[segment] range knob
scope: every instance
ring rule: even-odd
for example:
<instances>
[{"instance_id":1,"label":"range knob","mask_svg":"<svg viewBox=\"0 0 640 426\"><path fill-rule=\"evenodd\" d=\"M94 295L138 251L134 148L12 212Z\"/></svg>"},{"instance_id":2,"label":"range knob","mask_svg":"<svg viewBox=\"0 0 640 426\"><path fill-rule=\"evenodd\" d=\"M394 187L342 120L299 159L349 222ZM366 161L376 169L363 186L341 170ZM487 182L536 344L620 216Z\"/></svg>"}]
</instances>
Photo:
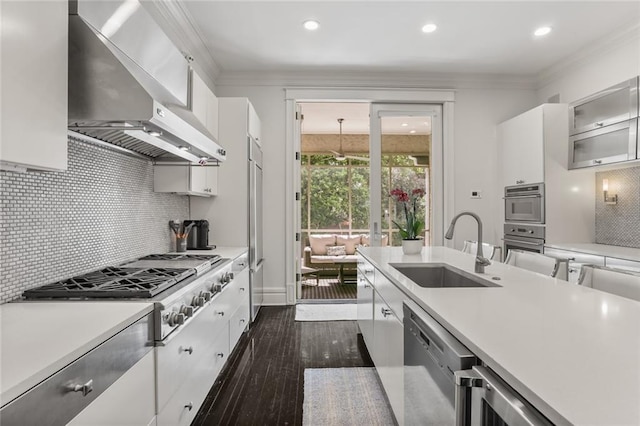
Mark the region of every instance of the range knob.
<instances>
[{"instance_id":1,"label":"range knob","mask_svg":"<svg viewBox=\"0 0 640 426\"><path fill-rule=\"evenodd\" d=\"M169 326L173 327L184 324L185 320L186 319L184 313L173 312L168 315L167 322Z\"/></svg>"},{"instance_id":2,"label":"range knob","mask_svg":"<svg viewBox=\"0 0 640 426\"><path fill-rule=\"evenodd\" d=\"M180 309L180 313L184 315L187 318L193 316L194 311L194 307L192 306L182 305Z\"/></svg>"},{"instance_id":3,"label":"range knob","mask_svg":"<svg viewBox=\"0 0 640 426\"><path fill-rule=\"evenodd\" d=\"M534 231L533 230L529 230L528 233L530 234L534 234Z\"/></svg>"},{"instance_id":4,"label":"range knob","mask_svg":"<svg viewBox=\"0 0 640 426\"><path fill-rule=\"evenodd\" d=\"M209 291L201 291L199 295L199 297L203 298L206 301L204 302L208 302L210 301L212 297L212 293Z\"/></svg>"},{"instance_id":5,"label":"range knob","mask_svg":"<svg viewBox=\"0 0 640 426\"><path fill-rule=\"evenodd\" d=\"M231 282L233 280L234 276L233 272L226 272L222 275L221 279L221 283L223 284L227 284Z\"/></svg>"},{"instance_id":6,"label":"range knob","mask_svg":"<svg viewBox=\"0 0 640 426\"><path fill-rule=\"evenodd\" d=\"M206 301L205 301L204 297L200 296L194 296L192 300L191 304L194 308L203 307Z\"/></svg>"}]
</instances>

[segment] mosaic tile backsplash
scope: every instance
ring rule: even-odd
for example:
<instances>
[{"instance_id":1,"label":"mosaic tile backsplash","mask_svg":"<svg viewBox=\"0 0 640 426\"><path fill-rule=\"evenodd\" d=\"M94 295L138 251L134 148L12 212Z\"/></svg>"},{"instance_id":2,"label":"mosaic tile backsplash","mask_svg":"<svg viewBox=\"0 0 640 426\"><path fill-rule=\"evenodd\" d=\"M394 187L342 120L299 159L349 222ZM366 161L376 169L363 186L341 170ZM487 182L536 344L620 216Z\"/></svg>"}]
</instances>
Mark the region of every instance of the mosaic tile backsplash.
<instances>
[{"instance_id":1,"label":"mosaic tile backsplash","mask_svg":"<svg viewBox=\"0 0 640 426\"><path fill-rule=\"evenodd\" d=\"M0 229L2 233L0 251L0 303L18 299L24 290L152 253L172 251L172 240L168 223L171 218L187 219L189 214L188 197L153 192L153 168L152 163L96 146L69 139L69 169L64 172L37 172L20 173L0 171L0 197L1 202Z\"/></svg>"},{"instance_id":2,"label":"mosaic tile backsplash","mask_svg":"<svg viewBox=\"0 0 640 426\"><path fill-rule=\"evenodd\" d=\"M596 173L596 243L640 248L640 167L617 170ZM603 179L608 179L609 187L609 195L618 194L618 203L614 205L605 205L602 184Z\"/></svg>"}]
</instances>

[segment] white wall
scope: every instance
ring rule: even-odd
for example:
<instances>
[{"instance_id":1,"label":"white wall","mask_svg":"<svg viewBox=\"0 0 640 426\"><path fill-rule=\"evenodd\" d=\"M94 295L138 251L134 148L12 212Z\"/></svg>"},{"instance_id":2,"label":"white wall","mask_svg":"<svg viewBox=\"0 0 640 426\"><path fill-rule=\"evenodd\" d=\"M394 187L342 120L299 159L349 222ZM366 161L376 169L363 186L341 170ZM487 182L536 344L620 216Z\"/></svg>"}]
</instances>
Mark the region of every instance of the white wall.
<instances>
[{"instance_id":1,"label":"white wall","mask_svg":"<svg viewBox=\"0 0 640 426\"><path fill-rule=\"evenodd\" d=\"M535 91L526 89L457 89L456 94L454 121L455 188L452 194L445 194L445 197L455 197L454 211L471 210L480 214L485 225L484 237L491 242L498 243L492 218L495 214L495 197L501 196L496 180L496 124L535 106ZM264 183L265 205L264 217L265 287L265 301L272 304L279 300L285 304L285 221L285 158L285 103L283 86L253 85L249 86L217 84L216 96L241 96L249 98L261 119L264 159ZM461 247L463 239L477 239L477 232L474 222L465 218L459 222L455 237L455 247ZM483 191L482 199L473 200L468 197L471 189Z\"/></svg>"},{"instance_id":2,"label":"white wall","mask_svg":"<svg viewBox=\"0 0 640 426\"><path fill-rule=\"evenodd\" d=\"M579 52L576 58L568 58L564 64L559 64L553 72L548 72L537 91L538 103L545 103L549 97L560 94L560 102L570 103L635 76L640 75L640 26L615 40L608 41L606 45L602 45L595 48L590 52Z\"/></svg>"}]
</instances>

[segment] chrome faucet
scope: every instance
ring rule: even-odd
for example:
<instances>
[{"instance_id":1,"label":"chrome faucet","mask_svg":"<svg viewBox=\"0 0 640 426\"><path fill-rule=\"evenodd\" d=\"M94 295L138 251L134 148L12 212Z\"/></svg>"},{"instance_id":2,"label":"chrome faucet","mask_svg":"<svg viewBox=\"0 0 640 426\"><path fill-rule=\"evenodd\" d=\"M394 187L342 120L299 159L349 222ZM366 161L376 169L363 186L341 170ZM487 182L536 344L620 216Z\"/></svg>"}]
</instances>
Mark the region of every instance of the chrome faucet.
<instances>
[{"instance_id":1,"label":"chrome faucet","mask_svg":"<svg viewBox=\"0 0 640 426\"><path fill-rule=\"evenodd\" d=\"M465 211L458 214L453 218L451 223L445 235L445 238L451 240L453 237L454 230L456 222L461 216L466 215L473 217L477 221L478 227L477 250L475 262L475 266L474 271L477 273L484 273L484 268L492 263L483 256L482 241L482 223L480 217L476 214L472 212Z\"/></svg>"}]
</instances>

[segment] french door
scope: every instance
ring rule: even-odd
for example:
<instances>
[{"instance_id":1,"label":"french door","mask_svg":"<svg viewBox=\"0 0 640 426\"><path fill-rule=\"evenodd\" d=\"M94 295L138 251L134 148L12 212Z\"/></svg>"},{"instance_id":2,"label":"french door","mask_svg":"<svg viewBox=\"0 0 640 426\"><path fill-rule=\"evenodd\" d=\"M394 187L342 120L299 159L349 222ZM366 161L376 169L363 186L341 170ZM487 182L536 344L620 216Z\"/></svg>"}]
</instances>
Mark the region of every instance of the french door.
<instances>
[{"instance_id":1,"label":"french door","mask_svg":"<svg viewBox=\"0 0 640 426\"><path fill-rule=\"evenodd\" d=\"M415 189L424 189L425 197L419 200L418 215L426 221L424 235L425 245L442 245L444 209L443 189L444 185L443 170L443 135L442 106L438 104L426 104L372 103L370 109L370 231L372 246L389 245L400 245L401 238L394 221L403 225L406 219L403 208L389 197L391 190L398 188L410 194ZM406 164L410 160L414 164Z\"/></svg>"}]
</instances>

